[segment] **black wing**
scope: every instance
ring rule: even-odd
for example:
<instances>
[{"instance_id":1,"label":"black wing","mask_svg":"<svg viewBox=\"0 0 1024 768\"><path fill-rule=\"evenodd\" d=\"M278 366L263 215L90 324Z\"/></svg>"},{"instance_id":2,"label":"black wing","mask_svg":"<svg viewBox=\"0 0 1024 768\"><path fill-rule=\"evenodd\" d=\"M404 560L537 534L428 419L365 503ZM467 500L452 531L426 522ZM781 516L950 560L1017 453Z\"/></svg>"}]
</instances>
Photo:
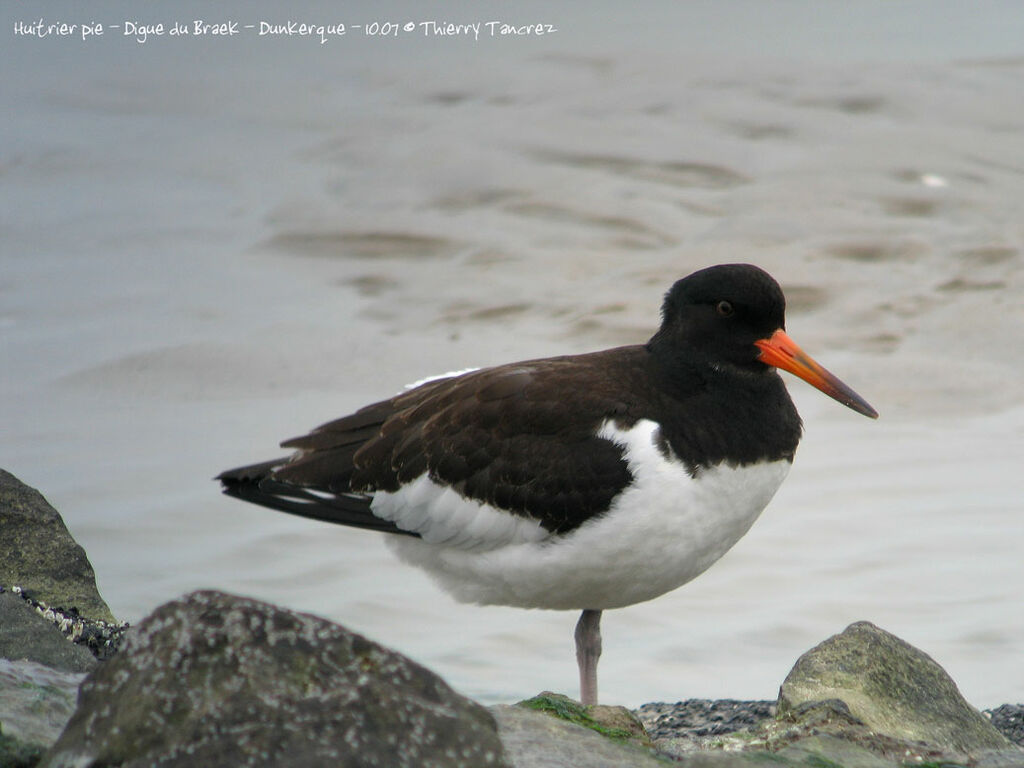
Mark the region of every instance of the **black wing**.
<instances>
[{"instance_id":1,"label":"black wing","mask_svg":"<svg viewBox=\"0 0 1024 768\"><path fill-rule=\"evenodd\" d=\"M537 521L550 532L564 533L608 509L614 496L633 480L620 447L595 435L606 419L634 423L629 401L619 393L631 391L623 379L635 376L644 351L639 347L627 347L594 354L522 362L433 381L385 401L375 403L282 444L296 452L288 458L227 471L219 476L227 494L283 511L352 526L415 535L373 515L369 508L375 491L393 492L425 473L437 484L451 487L464 497Z\"/></svg>"}]
</instances>

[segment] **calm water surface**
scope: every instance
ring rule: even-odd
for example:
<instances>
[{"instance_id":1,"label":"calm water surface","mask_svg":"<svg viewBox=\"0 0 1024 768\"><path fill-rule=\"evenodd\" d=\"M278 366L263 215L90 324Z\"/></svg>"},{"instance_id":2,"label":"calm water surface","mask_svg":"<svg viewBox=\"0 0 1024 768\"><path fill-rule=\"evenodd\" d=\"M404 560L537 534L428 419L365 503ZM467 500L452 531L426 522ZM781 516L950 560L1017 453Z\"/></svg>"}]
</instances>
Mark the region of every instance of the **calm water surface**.
<instances>
[{"instance_id":1,"label":"calm water surface","mask_svg":"<svg viewBox=\"0 0 1024 768\"><path fill-rule=\"evenodd\" d=\"M133 621L189 589L218 587L326 616L407 653L487 703L522 698L544 689L576 692L571 633L576 615L457 605L371 535L291 518L222 498L209 478L225 467L274 456L276 443L432 373L644 340L654 331L661 294L678 277L714 262L752 260L779 277L790 299L788 332L878 408L883 418L871 423L791 379L807 431L792 473L752 532L710 572L676 593L605 616L602 697L627 704L692 697L771 698L798 654L855 620L868 619L924 649L951 672L972 704L986 707L1024 697L1022 438L1024 434L1024 277L1024 42L1021 12L1012 4L860 4L854 10L797 3L714 3L557 11L539 3L510 20L553 23L559 31L543 38L268 39L30 39L11 35L18 5L3 6L0 141L0 465L44 491L89 553L114 614ZM123 3L87 11L105 23L174 21L171 11ZM281 16L271 4L224 4L219 14L255 24ZM507 8L465 5L444 15L456 23L512 16ZM33 15L83 22L80 3L51 4ZM306 4L290 13L332 23L337 7ZM385 15L417 22L437 16L397 3ZM385 13L358 6L344 8L350 26ZM186 20L210 9L181 3Z\"/></svg>"}]
</instances>

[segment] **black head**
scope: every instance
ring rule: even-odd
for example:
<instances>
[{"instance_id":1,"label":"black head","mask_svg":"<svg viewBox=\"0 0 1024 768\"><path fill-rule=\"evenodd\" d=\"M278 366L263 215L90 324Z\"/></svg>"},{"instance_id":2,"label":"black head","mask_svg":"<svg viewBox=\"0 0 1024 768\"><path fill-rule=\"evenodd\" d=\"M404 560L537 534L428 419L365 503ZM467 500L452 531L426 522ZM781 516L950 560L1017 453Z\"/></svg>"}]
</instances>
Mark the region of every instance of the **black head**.
<instances>
[{"instance_id":1,"label":"black head","mask_svg":"<svg viewBox=\"0 0 1024 768\"><path fill-rule=\"evenodd\" d=\"M660 355L684 358L689 366L760 372L768 371L768 366L758 360L760 351L754 342L770 337L775 331L784 327L785 298L777 282L764 270L749 264L725 264L700 270L676 282L666 295L663 305L661 327L649 343L649 349Z\"/></svg>"},{"instance_id":2,"label":"black head","mask_svg":"<svg viewBox=\"0 0 1024 768\"><path fill-rule=\"evenodd\" d=\"M785 332L785 300L780 287L772 277L758 267L744 264L710 266L676 282L666 296L662 311L662 326L647 345L662 369L674 378L725 376L763 379L776 367L791 372L855 411L875 419L878 413L853 390L806 354Z\"/></svg>"}]
</instances>

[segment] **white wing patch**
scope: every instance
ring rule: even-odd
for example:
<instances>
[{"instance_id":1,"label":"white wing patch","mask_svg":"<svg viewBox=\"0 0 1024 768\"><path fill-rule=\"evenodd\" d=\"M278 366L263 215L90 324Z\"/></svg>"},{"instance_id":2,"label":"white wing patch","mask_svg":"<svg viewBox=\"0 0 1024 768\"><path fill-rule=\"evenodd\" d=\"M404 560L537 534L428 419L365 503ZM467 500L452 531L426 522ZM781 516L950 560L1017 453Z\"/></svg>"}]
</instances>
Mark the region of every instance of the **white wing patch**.
<instances>
[{"instance_id":1,"label":"white wing patch","mask_svg":"<svg viewBox=\"0 0 1024 768\"><path fill-rule=\"evenodd\" d=\"M536 520L512 514L489 505L466 498L450 488L437 484L425 474L394 492L375 492L370 509L375 516L394 522L401 529L418 533L424 543L454 549L472 551L486 551L512 544L527 542L538 542L550 535Z\"/></svg>"},{"instance_id":2,"label":"white wing patch","mask_svg":"<svg viewBox=\"0 0 1024 768\"><path fill-rule=\"evenodd\" d=\"M405 385L404 390L407 391L418 388L419 386L436 381L456 377L479 370L479 367L470 367L461 370L427 377L419 380L410 384Z\"/></svg>"}]
</instances>

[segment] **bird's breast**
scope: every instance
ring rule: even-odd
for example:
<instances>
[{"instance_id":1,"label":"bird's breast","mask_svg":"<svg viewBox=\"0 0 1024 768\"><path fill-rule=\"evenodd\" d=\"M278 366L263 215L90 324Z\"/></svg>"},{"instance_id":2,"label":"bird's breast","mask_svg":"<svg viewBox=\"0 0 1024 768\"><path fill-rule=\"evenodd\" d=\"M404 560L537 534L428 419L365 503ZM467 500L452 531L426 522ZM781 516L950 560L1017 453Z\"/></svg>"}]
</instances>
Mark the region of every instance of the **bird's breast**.
<instances>
[{"instance_id":1,"label":"bird's breast","mask_svg":"<svg viewBox=\"0 0 1024 768\"><path fill-rule=\"evenodd\" d=\"M615 497L609 509L563 535L549 535L535 541L515 540L484 552L409 539L391 541L404 559L426 569L460 601L553 609L616 608L652 599L693 579L716 561L746 533L783 481L791 462L784 460L738 465L722 462L691 475L684 463L662 448L656 421L642 420L625 429L610 421L601 426L599 436L620 446L634 480Z\"/></svg>"},{"instance_id":2,"label":"bird's breast","mask_svg":"<svg viewBox=\"0 0 1024 768\"><path fill-rule=\"evenodd\" d=\"M624 583L635 585L621 588L618 600L624 605L658 596L695 578L720 558L749 530L787 476L791 463L786 459L739 464L723 461L691 472L687 465L672 454L659 437L659 424L645 419L625 430L610 422L602 426L601 436L623 447L633 482L617 497L607 513L578 533L576 545L587 549Z\"/></svg>"}]
</instances>

